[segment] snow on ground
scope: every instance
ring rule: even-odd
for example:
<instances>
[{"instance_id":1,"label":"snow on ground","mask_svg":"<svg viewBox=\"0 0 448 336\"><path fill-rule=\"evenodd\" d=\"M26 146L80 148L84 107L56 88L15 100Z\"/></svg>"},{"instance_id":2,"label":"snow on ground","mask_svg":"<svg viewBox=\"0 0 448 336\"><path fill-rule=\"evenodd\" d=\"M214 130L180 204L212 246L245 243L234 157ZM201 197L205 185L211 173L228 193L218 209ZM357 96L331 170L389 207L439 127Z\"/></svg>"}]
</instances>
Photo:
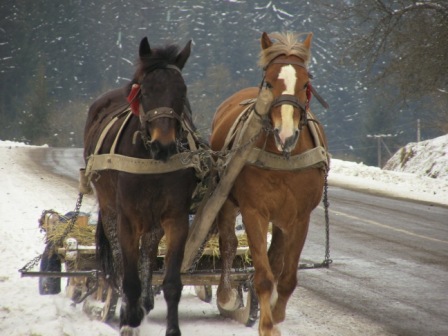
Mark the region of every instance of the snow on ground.
<instances>
[{"instance_id":1,"label":"snow on ground","mask_svg":"<svg viewBox=\"0 0 448 336\"><path fill-rule=\"evenodd\" d=\"M417 143L411 143L400 150L388 161L383 169L364 165L365 164L338 160L332 160L329 181L331 185L371 192L378 194L392 196L398 198L409 198L431 203L448 205L448 134L434 139ZM411 153L404 159L402 153Z\"/></svg>"},{"instance_id":2,"label":"snow on ground","mask_svg":"<svg viewBox=\"0 0 448 336\"><path fill-rule=\"evenodd\" d=\"M90 320L81 310L81 305L73 306L63 293L52 296L39 296L36 278L20 278L18 269L44 250L43 234L39 231L37 221L43 210L54 209L63 213L74 209L77 192L71 184L60 177L47 175L27 159L27 151L33 149L23 144L6 141L0 141L0 246L0 329L2 335L19 336L58 336L62 335L73 336L81 335L86 336L117 335L116 327ZM448 135L427 143L413 147L413 151L438 152L438 158L415 154L402 167L406 172L387 171L357 163L333 160L329 177L330 185L351 187L392 196L411 198L428 202L448 205L448 175L440 172L448 167ZM256 326L248 328L219 316L215 303L208 304L196 299L192 287L185 287L180 305L180 323L184 335L210 335L210 329L216 335L257 335ZM288 315L281 327L285 335L296 335L297 330L306 335L319 335L317 326L308 315L299 312L297 316ZM165 335L165 304L161 295L156 297L156 308L142 325L142 334ZM83 204L83 211L88 212L95 207L94 198L86 197ZM425 172L437 161L438 178L426 177ZM434 176L434 167L429 175ZM419 170L411 170L417 165Z\"/></svg>"},{"instance_id":3,"label":"snow on ground","mask_svg":"<svg viewBox=\"0 0 448 336\"><path fill-rule=\"evenodd\" d=\"M415 143L410 143L395 153L393 157L388 161L384 168L385 169L401 172L405 172L437 178L448 179L448 140L448 134L434 139Z\"/></svg>"}]
</instances>

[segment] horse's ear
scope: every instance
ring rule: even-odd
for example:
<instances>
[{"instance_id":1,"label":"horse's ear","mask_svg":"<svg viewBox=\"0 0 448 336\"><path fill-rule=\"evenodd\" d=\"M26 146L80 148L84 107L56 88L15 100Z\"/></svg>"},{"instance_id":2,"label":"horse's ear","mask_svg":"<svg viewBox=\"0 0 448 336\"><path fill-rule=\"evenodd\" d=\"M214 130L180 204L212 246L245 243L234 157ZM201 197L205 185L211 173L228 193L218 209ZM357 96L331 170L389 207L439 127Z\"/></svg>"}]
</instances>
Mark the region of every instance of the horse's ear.
<instances>
[{"instance_id":1,"label":"horse's ear","mask_svg":"<svg viewBox=\"0 0 448 336\"><path fill-rule=\"evenodd\" d=\"M266 32L263 32L261 40L261 45L262 49L266 49L268 48L273 44L271 40Z\"/></svg>"},{"instance_id":2,"label":"horse's ear","mask_svg":"<svg viewBox=\"0 0 448 336\"><path fill-rule=\"evenodd\" d=\"M311 45L312 37L313 37L313 33L309 33L304 42L303 41L304 46L308 49L310 49Z\"/></svg>"},{"instance_id":3,"label":"horse's ear","mask_svg":"<svg viewBox=\"0 0 448 336\"><path fill-rule=\"evenodd\" d=\"M192 41L191 40L187 42L187 43L183 50L180 52L176 59L176 64L179 69L183 69L183 68L187 61L190 55L191 49L191 45Z\"/></svg>"},{"instance_id":4,"label":"horse's ear","mask_svg":"<svg viewBox=\"0 0 448 336\"><path fill-rule=\"evenodd\" d=\"M150 56L151 52L151 50L147 37L144 37L141 41L139 49L139 54L140 58L145 57L146 57Z\"/></svg>"}]
</instances>

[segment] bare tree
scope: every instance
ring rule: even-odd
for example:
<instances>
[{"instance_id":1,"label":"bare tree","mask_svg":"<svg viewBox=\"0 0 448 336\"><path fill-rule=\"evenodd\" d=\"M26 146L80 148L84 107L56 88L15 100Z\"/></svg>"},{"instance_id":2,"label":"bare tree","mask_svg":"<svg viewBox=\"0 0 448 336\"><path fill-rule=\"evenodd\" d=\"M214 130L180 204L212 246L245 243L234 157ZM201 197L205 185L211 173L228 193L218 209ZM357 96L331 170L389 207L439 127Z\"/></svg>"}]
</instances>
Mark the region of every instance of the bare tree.
<instances>
[{"instance_id":1,"label":"bare tree","mask_svg":"<svg viewBox=\"0 0 448 336\"><path fill-rule=\"evenodd\" d=\"M416 99L439 92L446 96L448 87L448 42L448 2L444 0L424 0L420 1L404 0L363 0L349 6L349 11L357 19L363 33L357 35L349 46L348 50L354 62L365 65L367 70L375 73L374 79L383 85L394 85L399 91L403 100L410 99Z\"/></svg>"}]
</instances>

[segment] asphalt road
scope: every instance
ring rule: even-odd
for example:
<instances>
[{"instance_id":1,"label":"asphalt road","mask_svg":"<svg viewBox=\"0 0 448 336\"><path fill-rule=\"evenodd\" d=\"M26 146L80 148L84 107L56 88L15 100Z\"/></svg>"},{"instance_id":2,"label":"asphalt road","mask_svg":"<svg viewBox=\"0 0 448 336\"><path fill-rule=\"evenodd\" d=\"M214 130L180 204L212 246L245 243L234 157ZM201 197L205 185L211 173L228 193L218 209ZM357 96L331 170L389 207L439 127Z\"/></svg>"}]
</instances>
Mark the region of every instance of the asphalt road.
<instances>
[{"instance_id":1,"label":"asphalt road","mask_svg":"<svg viewBox=\"0 0 448 336\"><path fill-rule=\"evenodd\" d=\"M448 208L364 194L330 186L329 190L330 210L330 249L333 262L329 269L299 270L299 286L290 301L287 318L305 318L314 330L313 335L364 335L437 336L448 335ZM39 149L32 157L56 174L68 177L77 185L78 169L84 165L81 149ZM314 212L308 239L301 259L307 262L319 262L324 259L324 209L320 207ZM285 330L284 335L297 335L297 330Z\"/></svg>"},{"instance_id":2,"label":"asphalt road","mask_svg":"<svg viewBox=\"0 0 448 336\"><path fill-rule=\"evenodd\" d=\"M305 271L299 272L299 281L300 285L343 311L367 319L382 330L378 335L386 334L407 336L416 335L448 335L448 208L440 207L373 196L336 188L330 188L331 254L333 263L328 270ZM323 221L323 211L318 208L313 219L314 226L310 233L303 257L305 257L319 246L322 229L317 229ZM369 334L366 329L363 335Z\"/></svg>"}]
</instances>

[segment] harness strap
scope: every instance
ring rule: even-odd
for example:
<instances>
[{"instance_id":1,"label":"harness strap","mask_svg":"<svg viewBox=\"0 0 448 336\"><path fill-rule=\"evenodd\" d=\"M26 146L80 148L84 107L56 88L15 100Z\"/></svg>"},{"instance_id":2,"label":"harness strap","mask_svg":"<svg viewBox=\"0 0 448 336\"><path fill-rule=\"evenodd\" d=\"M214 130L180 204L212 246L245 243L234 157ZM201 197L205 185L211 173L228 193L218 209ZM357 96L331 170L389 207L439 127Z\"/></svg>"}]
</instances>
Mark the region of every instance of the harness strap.
<instances>
[{"instance_id":1,"label":"harness strap","mask_svg":"<svg viewBox=\"0 0 448 336\"><path fill-rule=\"evenodd\" d=\"M311 86L310 87L311 92L314 96L325 109L327 109L329 108L329 104L320 96L314 88L315 87Z\"/></svg>"},{"instance_id":2,"label":"harness strap","mask_svg":"<svg viewBox=\"0 0 448 336\"><path fill-rule=\"evenodd\" d=\"M195 154L185 152L172 155L169 160L165 162L158 160L137 158L111 153L107 154L91 155L88 160L85 173L86 176L90 175L93 171L110 170L115 170L123 172L138 174L157 174L173 172L179 170L189 168L195 168L199 166L200 162L199 154Z\"/></svg>"},{"instance_id":3,"label":"harness strap","mask_svg":"<svg viewBox=\"0 0 448 336\"><path fill-rule=\"evenodd\" d=\"M140 104L140 120L143 125L146 122L151 122L156 119L161 118L167 117L168 118L176 119L179 121L181 120L179 116L175 113L173 109L169 107L160 107L144 112Z\"/></svg>"},{"instance_id":4,"label":"harness strap","mask_svg":"<svg viewBox=\"0 0 448 336\"><path fill-rule=\"evenodd\" d=\"M259 148L253 148L250 153L247 159L248 164L254 165L260 168L275 170L286 170L291 171L314 167L322 167L328 165L328 161L327 152L325 148L321 146L318 146L303 153L286 158L280 155L264 151Z\"/></svg>"},{"instance_id":5,"label":"harness strap","mask_svg":"<svg viewBox=\"0 0 448 336\"><path fill-rule=\"evenodd\" d=\"M253 148L248 158L248 163L264 169L283 170L296 170L314 167L329 167L330 156L325 146L321 140L322 135L320 133L319 129L314 122L309 122L308 124L310 132L313 138L315 148L309 150L303 153L286 158L282 155L267 152L259 148ZM307 118L311 120L316 119L309 109L307 112Z\"/></svg>"},{"instance_id":6,"label":"harness strap","mask_svg":"<svg viewBox=\"0 0 448 336\"><path fill-rule=\"evenodd\" d=\"M299 101L294 95L288 94L282 94L273 101L272 106L275 107L281 105L290 105L304 111L306 110L306 106Z\"/></svg>"},{"instance_id":7,"label":"harness strap","mask_svg":"<svg viewBox=\"0 0 448 336\"><path fill-rule=\"evenodd\" d=\"M115 153L115 149L122 132L122 131L133 113L129 109L129 111L118 132L116 137L115 138L110 150L110 153Z\"/></svg>"},{"instance_id":8,"label":"harness strap","mask_svg":"<svg viewBox=\"0 0 448 336\"><path fill-rule=\"evenodd\" d=\"M276 59L272 61L267 65L272 64L280 64L295 65L299 66L303 68L307 69L307 68L304 62L288 60L284 59Z\"/></svg>"},{"instance_id":9,"label":"harness strap","mask_svg":"<svg viewBox=\"0 0 448 336\"><path fill-rule=\"evenodd\" d=\"M95 171L106 170L108 169L137 174L155 174L171 172L188 168L195 168L197 175L200 177L206 174L201 164L200 155L197 151L198 150L191 126L186 120L181 121L182 128L187 132L187 140L190 147L190 152L186 152L175 154L166 162L150 159L143 159L117 154L114 152L122 132L131 116L133 112L128 108L118 114L118 115L111 119L101 133L97 143L93 154L89 156L84 175L88 177ZM103 154L98 154L108 133L114 124L126 113L126 116L117 133L109 153Z\"/></svg>"},{"instance_id":10,"label":"harness strap","mask_svg":"<svg viewBox=\"0 0 448 336\"><path fill-rule=\"evenodd\" d=\"M323 143L322 145L321 139L323 138L318 127L316 127L316 123L318 123L313 113L309 110L307 112L307 119L312 122L310 122L308 123L311 135L312 135L314 142L316 146L320 146L325 147Z\"/></svg>"},{"instance_id":11,"label":"harness strap","mask_svg":"<svg viewBox=\"0 0 448 336\"><path fill-rule=\"evenodd\" d=\"M130 109L126 109L122 111L109 121L109 122L103 130L97 142L94 152L94 154L97 154L101 148L103 144L105 138L110 129L115 123L118 119L119 119L126 113L130 112Z\"/></svg>"},{"instance_id":12,"label":"harness strap","mask_svg":"<svg viewBox=\"0 0 448 336\"><path fill-rule=\"evenodd\" d=\"M235 146L238 142L240 135L244 133L241 131L248 118L248 111L253 109L253 107L255 104L256 98L255 101L250 103L243 111L234 122L229 131L227 134L224 144L222 148L224 150L230 148L230 144L233 140ZM247 103L242 102L240 105L246 105ZM238 140L234 141L236 137L238 137Z\"/></svg>"}]
</instances>

